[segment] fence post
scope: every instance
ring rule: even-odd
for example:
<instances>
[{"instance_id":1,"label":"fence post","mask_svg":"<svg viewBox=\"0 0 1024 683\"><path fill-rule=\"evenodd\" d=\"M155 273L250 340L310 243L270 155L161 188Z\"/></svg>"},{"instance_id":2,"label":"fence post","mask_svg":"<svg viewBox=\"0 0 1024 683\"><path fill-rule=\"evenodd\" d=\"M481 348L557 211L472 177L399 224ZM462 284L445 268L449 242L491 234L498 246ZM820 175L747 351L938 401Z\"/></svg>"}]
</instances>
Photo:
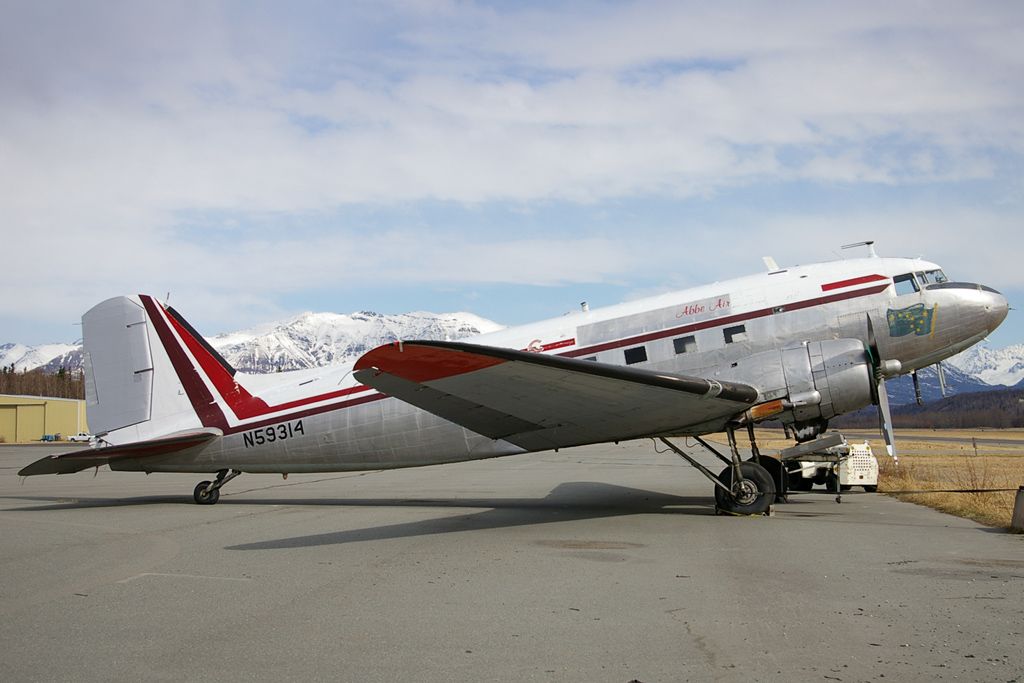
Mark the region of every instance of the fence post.
<instances>
[{"instance_id":1,"label":"fence post","mask_svg":"<svg viewBox=\"0 0 1024 683\"><path fill-rule=\"evenodd\" d=\"M1015 531L1024 533L1024 486L1020 486L1016 494L1014 509L1011 524L1011 529Z\"/></svg>"}]
</instances>

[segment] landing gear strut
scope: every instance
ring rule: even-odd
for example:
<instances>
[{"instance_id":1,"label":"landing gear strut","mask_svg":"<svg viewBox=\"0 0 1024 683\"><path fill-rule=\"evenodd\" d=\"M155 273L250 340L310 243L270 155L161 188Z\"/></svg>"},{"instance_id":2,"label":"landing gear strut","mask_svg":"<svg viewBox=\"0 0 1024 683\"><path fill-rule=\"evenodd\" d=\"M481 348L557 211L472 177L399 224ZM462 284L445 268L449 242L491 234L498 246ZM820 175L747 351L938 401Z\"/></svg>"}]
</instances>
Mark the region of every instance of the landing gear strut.
<instances>
[{"instance_id":1,"label":"landing gear strut","mask_svg":"<svg viewBox=\"0 0 1024 683\"><path fill-rule=\"evenodd\" d=\"M195 488L193 494L196 503L202 505L212 505L219 501L220 492L220 488L229 481L243 473L237 470L231 470L221 470L217 473L217 477L213 482L207 481L200 482Z\"/></svg>"},{"instance_id":2,"label":"landing gear strut","mask_svg":"<svg viewBox=\"0 0 1024 683\"><path fill-rule=\"evenodd\" d=\"M732 458L727 458L700 437L692 437L727 465L717 476L687 453L664 438L659 439L674 452L691 464L715 484L716 511L728 514L747 515L766 514L776 499L777 489L771 473L757 461L770 459L760 455L756 445L752 440L753 459L741 462L733 428L729 427L727 431Z\"/></svg>"}]
</instances>

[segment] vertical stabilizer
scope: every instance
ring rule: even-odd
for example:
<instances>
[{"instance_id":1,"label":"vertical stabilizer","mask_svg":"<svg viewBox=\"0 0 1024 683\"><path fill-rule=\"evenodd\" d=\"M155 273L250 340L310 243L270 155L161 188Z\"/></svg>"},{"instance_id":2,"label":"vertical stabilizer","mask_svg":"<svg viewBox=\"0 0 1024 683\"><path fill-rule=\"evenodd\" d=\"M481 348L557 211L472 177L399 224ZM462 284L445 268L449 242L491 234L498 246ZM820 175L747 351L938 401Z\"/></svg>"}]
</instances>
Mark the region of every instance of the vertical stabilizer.
<instances>
[{"instance_id":1,"label":"vertical stabilizer","mask_svg":"<svg viewBox=\"0 0 1024 683\"><path fill-rule=\"evenodd\" d=\"M88 423L93 432L99 434L147 421L151 418L153 379L153 362L147 331L147 316L142 306L126 297L115 297L98 304L83 315L84 359Z\"/></svg>"},{"instance_id":2,"label":"vertical stabilizer","mask_svg":"<svg viewBox=\"0 0 1024 683\"><path fill-rule=\"evenodd\" d=\"M163 437L199 428L203 426L185 391L152 319L141 297L121 297L108 299L83 314L84 361L88 423L94 434L101 435L109 445Z\"/></svg>"}]
</instances>

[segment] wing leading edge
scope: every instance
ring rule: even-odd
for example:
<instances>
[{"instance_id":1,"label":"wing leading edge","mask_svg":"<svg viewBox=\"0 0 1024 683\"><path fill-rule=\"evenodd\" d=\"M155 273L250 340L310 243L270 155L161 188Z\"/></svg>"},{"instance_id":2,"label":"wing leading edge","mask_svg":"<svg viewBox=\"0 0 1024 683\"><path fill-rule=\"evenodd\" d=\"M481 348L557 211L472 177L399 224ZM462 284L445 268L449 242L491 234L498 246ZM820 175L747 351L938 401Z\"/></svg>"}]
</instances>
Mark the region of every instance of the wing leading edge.
<instances>
[{"instance_id":1,"label":"wing leading edge","mask_svg":"<svg viewBox=\"0 0 1024 683\"><path fill-rule=\"evenodd\" d=\"M665 434L716 431L730 418L757 401L758 391L749 385L630 368L556 356L456 342L414 341L381 346L363 355L356 363L353 376L362 383L488 437L505 440L530 451Z\"/></svg>"}]
</instances>

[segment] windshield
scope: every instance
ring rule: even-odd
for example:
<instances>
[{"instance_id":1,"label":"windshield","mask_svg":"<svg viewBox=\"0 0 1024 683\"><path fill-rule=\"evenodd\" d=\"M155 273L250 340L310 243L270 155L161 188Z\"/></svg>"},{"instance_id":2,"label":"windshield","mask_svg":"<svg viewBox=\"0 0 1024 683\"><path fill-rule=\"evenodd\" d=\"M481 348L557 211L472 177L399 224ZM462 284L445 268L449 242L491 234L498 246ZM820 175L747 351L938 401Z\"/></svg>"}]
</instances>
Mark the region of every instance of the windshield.
<instances>
[{"instance_id":1,"label":"windshield","mask_svg":"<svg viewBox=\"0 0 1024 683\"><path fill-rule=\"evenodd\" d=\"M939 284L949 281L941 269L936 269L923 272L914 273L921 285L935 284Z\"/></svg>"}]
</instances>

